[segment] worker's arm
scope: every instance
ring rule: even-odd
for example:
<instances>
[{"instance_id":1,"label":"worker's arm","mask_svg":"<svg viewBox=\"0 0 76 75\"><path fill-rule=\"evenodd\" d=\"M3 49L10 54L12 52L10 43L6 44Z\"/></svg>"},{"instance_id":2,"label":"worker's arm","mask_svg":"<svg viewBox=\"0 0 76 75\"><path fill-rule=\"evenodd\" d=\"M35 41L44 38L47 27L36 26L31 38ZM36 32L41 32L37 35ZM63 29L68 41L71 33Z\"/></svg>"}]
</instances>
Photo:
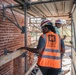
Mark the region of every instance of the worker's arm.
<instances>
[{"instance_id":1,"label":"worker's arm","mask_svg":"<svg viewBox=\"0 0 76 75\"><path fill-rule=\"evenodd\" d=\"M64 54L65 52L65 45L63 39L61 39L61 53Z\"/></svg>"},{"instance_id":2,"label":"worker's arm","mask_svg":"<svg viewBox=\"0 0 76 75\"><path fill-rule=\"evenodd\" d=\"M33 48L25 47L18 48L20 49L24 49L34 53L41 54L41 53L43 50L45 46L45 42L43 38L41 37L40 36L37 48Z\"/></svg>"},{"instance_id":3,"label":"worker's arm","mask_svg":"<svg viewBox=\"0 0 76 75\"><path fill-rule=\"evenodd\" d=\"M22 47L17 50L21 50L24 49L34 53L40 54L43 49L44 48L38 48L40 49L36 48L32 48L26 47Z\"/></svg>"},{"instance_id":4,"label":"worker's arm","mask_svg":"<svg viewBox=\"0 0 76 75\"><path fill-rule=\"evenodd\" d=\"M25 49L31 52L39 54L42 52L43 48L38 48L40 49L36 48L33 48L25 47Z\"/></svg>"}]
</instances>

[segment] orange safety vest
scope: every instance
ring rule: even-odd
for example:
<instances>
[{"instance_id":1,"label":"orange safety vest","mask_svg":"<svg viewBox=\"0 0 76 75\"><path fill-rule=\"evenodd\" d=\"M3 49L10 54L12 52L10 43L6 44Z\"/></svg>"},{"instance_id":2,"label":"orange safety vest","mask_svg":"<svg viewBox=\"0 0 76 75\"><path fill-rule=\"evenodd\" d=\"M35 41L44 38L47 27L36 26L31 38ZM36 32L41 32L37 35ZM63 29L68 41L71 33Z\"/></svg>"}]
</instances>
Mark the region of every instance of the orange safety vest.
<instances>
[{"instance_id":1,"label":"orange safety vest","mask_svg":"<svg viewBox=\"0 0 76 75\"><path fill-rule=\"evenodd\" d=\"M40 66L54 68L60 68L61 67L60 64L60 59L61 61L60 56L60 39L58 35L50 31L50 32L47 33L42 35L42 36L44 39L46 43L44 50L42 51L38 58L38 63L36 63Z\"/></svg>"}]
</instances>

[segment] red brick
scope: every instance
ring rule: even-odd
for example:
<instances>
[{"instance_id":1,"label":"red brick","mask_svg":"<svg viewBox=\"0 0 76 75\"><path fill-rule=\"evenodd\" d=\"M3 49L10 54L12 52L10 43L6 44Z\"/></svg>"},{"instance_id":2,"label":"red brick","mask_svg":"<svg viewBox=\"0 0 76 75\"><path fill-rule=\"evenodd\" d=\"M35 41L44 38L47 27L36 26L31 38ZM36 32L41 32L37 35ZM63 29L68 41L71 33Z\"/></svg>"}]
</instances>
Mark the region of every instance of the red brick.
<instances>
[{"instance_id":1,"label":"red brick","mask_svg":"<svg viewBox=\"0 0 76 75\"><path fill-rule=\"evenodd\" d=\"M3 17L1 9L0 12L0 56L4 55L4 48L9 49L7 50L13 51L19 48L20 47L24 46L24 42L25 43L24 41L25 37L24 39L24 34L21 34L21 30L18 29L15 25L5 18L5 21L3 21ZM21 56L15 59L0 67L0 75L24 75L25 71L25 58L22 58ZM20 26L24 26L24 15L21 14L14 11L14 13L20 25ZM33 58L33 53L29 52L28 53L28 66L29 68L32 64ZM6 9L5 13L6 15L7 16L13 20L15 23L15 19L14 19L12 14L11 13L9 9ZM7 0L3 1L5 0L0 0L0 3L5 4L16 3L12 0L8 1L10 0ZM31 36L30 38L31 34L31 33L28 32L27 34L29 34L27 36L29 41L27 41L28 45L29 45L31 41Z\"/></svg>"}]
</instances>

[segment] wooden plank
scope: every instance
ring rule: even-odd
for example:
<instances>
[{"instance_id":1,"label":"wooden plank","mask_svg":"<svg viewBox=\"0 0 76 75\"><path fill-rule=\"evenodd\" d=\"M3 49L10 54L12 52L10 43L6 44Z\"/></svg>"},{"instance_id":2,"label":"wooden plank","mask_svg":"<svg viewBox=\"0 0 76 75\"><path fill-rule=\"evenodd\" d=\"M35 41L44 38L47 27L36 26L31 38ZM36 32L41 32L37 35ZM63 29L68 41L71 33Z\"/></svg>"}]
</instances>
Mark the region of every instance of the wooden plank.
<instances>
[{"instance_id":1,"label":"wooden plank","mask_svg":"<svg viewBox=\"0 0 76 75\"><path fill-rule=\"evenodd\" d=\"M34 62L34 63L30 68L25 74L25 75L29 75L34 68L35 68L37 61Z\"/></svg>"},{"instance_id":2,"label":"wooden plank","mask_svg":"<svg viewBox=\"0 0 76 75\"><path fill-rule=\"evenodd\" d=\"M42 75L41 70L39 69L36 75Z\"/></svg>"},{"instance_id":3,"label":"wooden plank","mask_svg":"<svg viewBox=\"0 0 76 75\"><path fill-rule=\"evenodd\" d=\"M18 57L23 53L26 51L24 50L20 50L22 51L19 50L17 51L13 51L15 52L5 55L1 56L0 59L0 66L1 66L14 59Z\"/></svg>"},{"instance_id":4,"label":"wooden plank","mask_svg":"<svg viewBox=\"0 0 76 75\"><path fill-rule=\"evenodd\" d=\"M58 75L63 75L67 74L70 70L66 70L62 73Z\"/></svg>"},{"instance_id":5,"label":"wooden plank","mask_svg":"<svg viewBox=\"0 0 76 75\"><path fill-rule=\"evenodd\" d=\"M18 57L24 53L25 52L27 51L25 50L19 50L15 51L12 53L5 55L1 56L0 59L0 66L1 66L14 59ZM28 46L31 47L35 47L37 43L38 42L34 43Z\"/></svg>"}]
</instances>

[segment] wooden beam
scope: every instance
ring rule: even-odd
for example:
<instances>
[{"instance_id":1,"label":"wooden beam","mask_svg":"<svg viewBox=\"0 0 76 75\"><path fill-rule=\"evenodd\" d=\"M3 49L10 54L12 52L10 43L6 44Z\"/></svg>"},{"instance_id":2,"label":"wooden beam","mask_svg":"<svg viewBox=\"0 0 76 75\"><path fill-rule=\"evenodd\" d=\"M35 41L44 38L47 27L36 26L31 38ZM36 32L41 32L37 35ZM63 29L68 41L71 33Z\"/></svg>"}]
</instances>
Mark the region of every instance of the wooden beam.
<instances>
[{"instance_id":1,"label":"wooden beam","mask_svg":"<svg viewBox=\"0 0 76 75\"><path fill-rule=\"evenodd\" d=\"M38 4L36 5L40 4L51 3L58 2L69 1L67 0L51 0L47 1L43 1L31 2L30 5L33 5Z\"/></svg>"},{"instance_id":2,"label":"wooden beam","mask_svg":"<svg viewBox=\"0 0 76 75\"><path fill-rule=\"evenodd\" d=\"M59 12L57 7L55 3L53 3L55 7L58 17L59 16Z\"/></svg>"},{"instance_id":3,"label":"wooden beam","mask_svg":"<svg viewBox=\"0 0 76 75\"><path fill-rule=\"evenodd\" d=\"M44 11L41 10L43 9L39 9L43 6L41 4L41 7L37 5L35 5L36 9L37 9L41 12L44 17L48 17L47 16Z\"/></svg>"},{"instance_id":4,"label":"wooden beam","mask_svg":"<svg viewBox=\"0 0 76 75\"><path fill-rule=\"evenodd\" d=\"M63 3L63 15L65 12L65 2L61 2Z\"/></svg>"},{"instance_id":5,"label":"wooden beam","mask_svg":"<svg viewBox=\"0 0 76 75\"><path fill-rule=\"evenodd\" d=\"M42 4L42 6L45 10L48 15L52 15L49 10L45 4Z\"/></svg>"},{"instance_id":6,"label":"wooden beam","mask_svg":"<svg viewBox=\"0 0 76 75\"><path fill-rule=\"evenodd\" d=\"M3 65L16 58L23 54L23 53L27 51L25 50L19 50L15 51L12 53L5 55L1 56L0 59L0 66L2 66ZM29 47L34 47L38 44L36 43L38 42L34 43L28 46Z\"/></svg>"},{"instance_id":7,"label":"wooden beam","mask_svg":"<svg viewBox=\"0 0 76 75\"><path fill-rule=\"evenodd\" d=\"M1 56L0 59L0 66L1 66L14 59L18 57L23 53L26 51L24 50L20 50L22 51L19 50L17 51L13 51L15 52L5 55Z\"/></svg>"},{"instance_id":8,"label":"wooden beam","mask_svg":"<svg viewBox=\"0 0 76 75\"><path fill-rule=\"evenodd\" d=\"M31 13L32 11L35 15L36 13L36 16L41 16L40 12L39 14L38 12L35 8L31 7L32 8L28 11L27 12Z\"/></svg>"},{"instance_id":9,"label":"wooden beam","mask_svg":"<svg viewBox=\"0 0 76 75\"><path fill-rule=\"evenodd\" d=\"M44 14L40 12L35 6L31 6L32 10L34 10L36 13L37 14L41 16Z\"/></svg>"}]
</instances>

